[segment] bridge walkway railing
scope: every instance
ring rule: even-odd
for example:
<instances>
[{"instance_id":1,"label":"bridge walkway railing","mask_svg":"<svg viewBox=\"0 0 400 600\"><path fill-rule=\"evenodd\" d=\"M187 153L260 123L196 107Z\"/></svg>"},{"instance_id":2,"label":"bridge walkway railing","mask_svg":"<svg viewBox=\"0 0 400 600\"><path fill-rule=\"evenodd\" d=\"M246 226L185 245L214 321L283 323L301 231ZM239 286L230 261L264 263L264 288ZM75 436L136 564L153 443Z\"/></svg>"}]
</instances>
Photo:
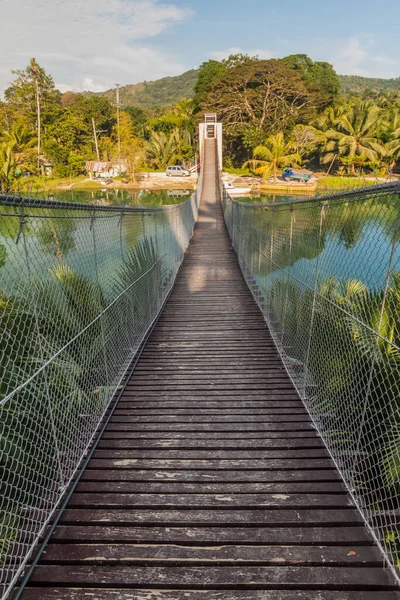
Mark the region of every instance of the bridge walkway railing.
<instances>
[{"instance_id":1,"label":"bridge walkway railing","mask_svg":"<svg viewBox=\"0 0 400 600\"><path fill-rule=\"evenodd\" d=\"M87 453L108 409L116 398L127 371L161 310L172 288L196 221L201 190L201 179L198 188L187 201L179 205L157 208L136 208L128 206L97 206L0 195L0 417L1 473L0 525L0 598L6 598L20 575Z\"/></svg>"},{"instance_id":2,"label":"bridge walkway railing","mask_svg":"<svg viewBox=\"0 0 400 600\"><path fill-rule=\"evenodd\" d=\"M305 200L266 204L245 203L231 198L222 187L225 220L244 275L265 318L288 373L325 443L367 525L398 578L397 568L400 563L400 216L400 183L395 183Z\"/></svg>"}]
</instances>

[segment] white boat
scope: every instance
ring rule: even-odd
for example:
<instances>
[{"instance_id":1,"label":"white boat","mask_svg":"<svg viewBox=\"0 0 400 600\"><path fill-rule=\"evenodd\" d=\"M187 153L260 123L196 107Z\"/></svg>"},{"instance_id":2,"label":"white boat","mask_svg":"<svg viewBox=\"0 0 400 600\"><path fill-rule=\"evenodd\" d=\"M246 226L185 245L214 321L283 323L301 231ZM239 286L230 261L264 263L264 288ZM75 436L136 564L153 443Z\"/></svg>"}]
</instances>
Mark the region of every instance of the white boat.
<instances>
[{"instance_id":1,"label":"white boat","mask_svg":"<svg viewBox=\"0 0 400 600\"><path fill-rule=\"evenodd\" d=\"M232 181L225 181L223 182L224 188L229 192L227 193L231 196L242 196L250 194L251 190L251 186L245 187L235 187Z\"/></svg>"}]
</instances>

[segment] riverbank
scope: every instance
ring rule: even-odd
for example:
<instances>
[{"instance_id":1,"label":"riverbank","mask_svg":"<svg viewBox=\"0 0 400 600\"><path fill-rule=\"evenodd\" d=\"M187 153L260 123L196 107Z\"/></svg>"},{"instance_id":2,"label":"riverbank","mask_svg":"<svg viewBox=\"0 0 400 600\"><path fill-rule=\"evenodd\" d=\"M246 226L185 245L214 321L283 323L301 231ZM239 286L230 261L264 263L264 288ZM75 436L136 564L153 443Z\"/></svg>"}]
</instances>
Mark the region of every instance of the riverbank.
<instances>
[{"instance_id":1,"label":"riverbank","mask_svg":"<svg viewBox=\"0 0 400 600\"><path fill-rule=\"evenodd\" d=\"M18 188L20 192L25 194L34 193L41 191L48 191L50 192L63 191L117 190L130 190L134 191L147 190L193 190L196 188L198 179L197 174L186 177L167 177L165 173L160 172L158 173L140 173L136 182L128 182L125 180L114 179L109 183L99 180L82 177L58 179L46 178L35 178L31 177L21 178L18 182Z\"/></svg>"},{"instance_id":2,"label":"riverbank","mask_svg":"<svg viewBox=\"0 0 400 600\"><path fill-rule=\"evenodd\" d=\"M354 177L328 176L324 174L316 174L309 183L294 181L284 181L279 178L276 182L263 180L259 177L238 176L236 177L232 174L225 174L233 183L235 187L251 186L252 193L257 193L295 195L313 195L317 193L330 193L354 189L386 183L394 181L398 181L399 177Z\"/></svg>"},{"instance_id":3,"label":"riverbank","mask_svg":"<svg viewBox=\"0 0 400 600\"><path fill-rule=\"evenodd\" d=\"M62 191L93 191L122 190L136 192L143 190L157 191L166 190L192 190L196 188L198 179L196 174L189 177L167 177L164 171L154 173L139 173L137 182L133 182L117 179L107 184L103 181L91 179L83 176L74 178L57 179L47 178L24 178L19 181L18 193L29 195L46 192L53 194ZM279 179L276 183L263 180L259 177L240 175L236 176L232 173L223 173L238 187L251 187L252 194L264 193L269 194L300 195L313 195L317 193L329 193L374 185L399 180L397 178L353 177L329 176L322 174L317 174L312 182L307 184L298 182L285 182Z\"/></svg>"}]
</instances>

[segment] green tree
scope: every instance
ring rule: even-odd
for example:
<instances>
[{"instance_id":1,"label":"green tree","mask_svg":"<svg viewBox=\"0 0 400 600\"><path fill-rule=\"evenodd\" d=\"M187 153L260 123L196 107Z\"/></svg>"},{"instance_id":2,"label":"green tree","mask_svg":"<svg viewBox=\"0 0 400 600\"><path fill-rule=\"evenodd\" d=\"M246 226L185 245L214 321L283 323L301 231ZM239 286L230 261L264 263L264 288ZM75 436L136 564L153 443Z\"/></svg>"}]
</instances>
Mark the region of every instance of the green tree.
<instances>
[{"instance_id":1,"label":"green tree","mask_svg":"<svg viewBox=\"0 0 400 600\"><path fill-rule=\"evenodd\" d=\"M308 80L311 84L324 98L322 102L326 105L337 99L340 91L340 83L339 78L332 66L326 62L315 62L305 54L296 54L280 59L283 64L296 72L300 73L304 79Z\"/></svg>"},{"instance_id":2,"label":"green tree","mask_svg":"<svg viewBox=\"0 0 400 600\"><path fill-rule=\"evenodd\" d=\"M310 125L297 124L294 128L291 134L291 137L294 143L295 151L301 158L303 160L313 154L324 141L325 139L325 135Z\"/></svg>"},{"instance_id":3,"label":"green tree","mask_svg":"<svg viewBox=\"0 0 400 600\"><path fill-rule=\"evenodd\" d=\"M29 128L37 133L37 116L36 79L38 84L39 90L41 114L41 120L44 125L51 123L58 114L61 107L61 95L59 91L55 89L54 82L51 76L32 58L26 69L22 70L13 70L11 71L16 77L10 86L5 90L4 94L7 104L14 110L17 115L24 117Z\"/></svg>"},{"instance_id":4,"label":"green tree","mask_svg":"<svg viewBox=\"0 0 400 600\"><path fill-rule=\"evenodd\" d=\"M179 132L176 129L174 132L168 135L163 132L153 132L150 139L146 144L146 153L152 165L157 168L164 168L169 165L175 163L179 152L180 140Z\"/></svg>"},{"instance_id":5,"label":"green tree","mask_svg":"<svg viewBox=\"0 0 400 600\"><path fill-rule=\"evenodd\" d=\"M0 140L10 144L15 152L22 152L26 148L30 148L34 146L37 142L37 137L32 134L24 125L17 121L13 121L11 125L8 130L4 131L0 136Z\"/></svg>"},{"instance_id":6,"label":"green tree","mask_svg":"<svg viewBox=\"0 0 400 600\"><path fill-rule=\"evenodd\" d=\"M253 151L253 159L246 162L244 165L250 167L256 174L262 174L265 179L272 173L276 183L279 169L289 166L295 166L301 163L301 157L296 151L296 146L293 141L285 142L284 133L280 132L268 137L264 145L257 146Z\"/></svg>"},{"instance_id":7,"label":"green tree","mask_svg":"<svg viewBox=\"0 0 400 600\"><path fill-rule=\"evenodd\" d=\"M201 105L204 95L208 93L213 84L221 78L226 71L226 65L222 62L215 60L209 60L201 64L198 71L197 81L194 88L194 96L193 100L194 106L194 112L198 113L201 109Z\"/></svg>"},{"instance_id":8,"label":"green tree","mask_svg":"<svg viewBox=\"0 0 400 600\"><path fill-rule=\"evenodd\" d=\"M0 190L6 193L10 191L15 177L17 165L13 149L13 143L2 142L0 145Z\"/></svg>"},{"instance_id":9,"label":"green tree","mask_svg":"<svg viewBox=\"0 0 400 600\"><path fill-rule=\"evenodd\" d=\"M352 107L336 118L332 128L325 131L326 142L322 149L323 155L320 162L326 163L331 162L336 156L341 157L345 157L350 165L352 172L355 172L355 163L360 160L363 161L374 161L378 159L380 153L383 152L382 144L379 139L380 130L382 126L382 113L380 108L371 102L363 102L360 104Z\"/></svg>"},{"instance_id":10,"label":"green tree","mask_svg":"<svg viewBox=\"0 0 400 600\"><path fill-rule=\"evenodd\" d=\"M130 115L126 111L121 111L120 116L120 125L119 129L121 149L120 156L125 163L127 168L127 173L131 182L136 181L136 174L144 159L144 155L143 140L135 136L135 129ZM114 126L112 138L114 144L112 152L113 156L119 158L117 144L118 135L117 126Z\"/></svg>"},{"instance_id":11,"label":"green tree","mask_svg":"<svg viewBox=\"0 0 400 600\"><path fill-rule=\"evenodd\" d=\"M318 95L309 90L301 75L293 71L276 59L247 61L227 70L222 77L216 82L202 99L202 111L214 110L223 121L227 133L241 136L246 135L251 145L251 137L259 138L261 132L265 133L291 129L298 122L307 122L319 104L320 100Z\"/></svg>"}]
</instances>

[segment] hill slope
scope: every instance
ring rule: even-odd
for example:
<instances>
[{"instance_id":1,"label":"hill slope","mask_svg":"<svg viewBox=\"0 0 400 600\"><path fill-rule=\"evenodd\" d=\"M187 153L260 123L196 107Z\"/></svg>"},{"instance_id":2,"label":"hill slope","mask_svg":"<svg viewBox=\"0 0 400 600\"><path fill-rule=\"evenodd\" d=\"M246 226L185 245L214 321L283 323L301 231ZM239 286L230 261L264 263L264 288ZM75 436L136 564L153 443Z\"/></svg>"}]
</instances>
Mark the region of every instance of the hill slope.
<instances>
[{"instance_id":1,"label":"hill slope","mask_svg":"<svg viewBox=\"0 0 400 600\"><path fill-rule=\"evenodd\" d=\"M361 93L368 89L378 93L387 92L394 92L396 93L400 91L400 77L393 79L372 78L353 75L339 75L339 78L342 92L353 91L351 92Z\"/></svg>"},{"instance_id":2,"label":"hill slope","mask_svg":"<svg viewBox=\"0 0 400 600\"><path fill-rule=\"evenodd\" d=\"M170 77L166 77L155 81L143 82L137 84L122 86L120 89L120 98L122 106L139 106L143 107L160 106L164 106L176 103L183 97L192 98L194 94L194 89L197 79L197 70L193 69L178 76ZM378 93L383 92L400 92L400 78L392 79L371 78L356 76L339 75L342 93L350 91L357 93L362 93L368 89L372 90ZM99 95L103 95L115 100L115 88L104 92L100 92ZM86 92L87 97L94 94L91 92Z\"/></svg>"},{"instance_id":3,"label":"hill slope","mask_svg":"<svg viewBox=\"0 0 400 600\"><path fill-rule=\"evenodd\" d=\"M182 97L192 98L194 94L194 87L197 80L197 70L193 69L175 77L166 77L155 81L143 82L132 85L125 85L120 88L120 101L123 106L129 106L136 105L144 107L159 106L164 106L178 102ZM115 88L99 94L115 99Z\"/></svg>"}]
</instances>

